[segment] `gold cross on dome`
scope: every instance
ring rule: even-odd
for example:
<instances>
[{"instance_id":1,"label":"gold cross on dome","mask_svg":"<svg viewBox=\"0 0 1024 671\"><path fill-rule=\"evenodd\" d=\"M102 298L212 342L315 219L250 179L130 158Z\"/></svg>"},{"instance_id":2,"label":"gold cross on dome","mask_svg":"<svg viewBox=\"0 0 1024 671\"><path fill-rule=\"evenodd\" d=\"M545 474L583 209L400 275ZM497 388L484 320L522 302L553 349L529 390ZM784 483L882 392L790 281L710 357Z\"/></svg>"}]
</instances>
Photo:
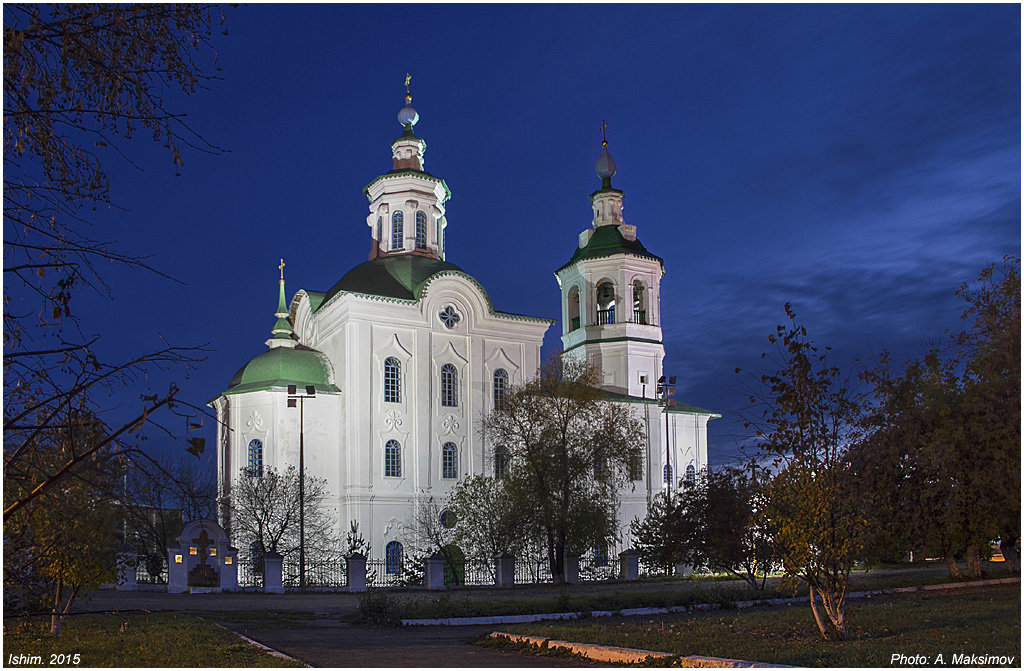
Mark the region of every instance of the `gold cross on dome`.
<instances>
[{"instance_id":1,"label":"gold cross on dome","mask_svg":"<svg viewBox=\"0 0 1024 671\"><path fill-rule=\"evenodd\" d=\"M607 143L606 137L606 133L605 132L608 126L604 119L603 121L602 119L602 124L600 129L602 132L602 141L605 146Z\"/></svg>"},{"instance_id":2,"label":"gold cross on dome","mask_svg":"<svg viewBox=\"0 0 1024 671\"><path fill-rule=\"evenodd\" d=\"M409 93L409 87L411 79L411 75L407 72L405 79L405 84L407 92L407 96Z\"/></svg>"},{"instance_id":3,"label":"gold cross on dome","mask_svg":"<svg viewBox=\"0 0 1024 671\"><path fill-rule=\"evenodd\" d=\"M283 282L283 269L285 265L285 263L282 258L280 261L279 269L281 274L280 278Z\"/></svg>"}]
</instances>

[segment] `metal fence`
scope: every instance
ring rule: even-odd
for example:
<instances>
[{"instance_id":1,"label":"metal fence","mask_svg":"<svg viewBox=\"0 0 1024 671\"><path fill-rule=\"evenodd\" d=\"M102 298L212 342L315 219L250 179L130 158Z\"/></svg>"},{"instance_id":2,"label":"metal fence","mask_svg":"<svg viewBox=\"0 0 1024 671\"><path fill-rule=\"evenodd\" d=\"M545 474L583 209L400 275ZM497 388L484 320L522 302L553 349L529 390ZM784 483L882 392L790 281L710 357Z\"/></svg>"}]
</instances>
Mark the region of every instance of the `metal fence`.
<instances>
[{"instance_id":1,"label":"metal fence","mask_svg":"<svg viewBox=\"0 0 1024 671\"><path fill-rule=\"evenodd\" d=\"M467 560L446 562L444 567L445 581L445 586L479 586L495 584L494 561L483 559L469 559Z\"/></svg>"},{"instance_id":2,"label":"metal fence","mask_svg":"<svg viewBox=\"0 0 1024 671\"><path fill-rule=\"evenodd\" d=\"M250 557L238 557L236 563L237 583L240 588L263 588L264 584L263 577L263 567L261 559Z\"/></svg>"},{"instance_id":3,"label":"metal fence","mask_svg":"<svg viewBox=\"0 0 1024 671\"><path fill-rule=\"evenodd\" d=\"M313 589L338 589L347 587L346 563L344 559L331 559L327 560L305 560L305 587ZM284 588L295 589L300 587L300 577L299 562L297 557L291 557L282 564L282 579Z\"/></svg>"},{"instance_id":4,"label":"metal fence","mask_svg":"<svg viewBox=\"0 0 1024 671\"><path fill-rule=\"evenodd\" d=\"M368 587L389 587L404 586L416 583L422 584L422 577L414 574L410 571L408 566L403 565L398 572L387 573L386 559L367 560L366 565L367 574L366 579Z\"/></svg>"},{"instance_id":5,"label":"metal fence","mask_svg":"<svg viewBox=\"0 0 1024 671\"><path fill-rule=\"evenodd\" d=\"M167 584L168 578L168 572L165 565L160 570L155 573L151 573L150 569L156 567L147 565L146 561L140 561L136 568L136 584L160 585Z\"/></svg>"},{"instance_id":6,"label":"metal fence","mask_svg":"<svg viewBox=\"0 0 1024 671\"><path fill-rule=\"evenodd\" d=\"M549 583L553 582L550 570L548 559L530 559L517 557L515 563L515 584L522 584Z\"/></svg>"},{"instance_id":7,"label":"metal fence","mask_svg":"<svg viewBox=\"0 0 1024 671\"><path fill-rule=\"evenodd\" d=\"M669 565L658 564L654 563L647 563L640 559L638 566L639 578L654 578L671 576L673 573L673 567Z\"/></svg>"},{"instance_id":8,"label":"metal fence","mask_svg":"<svg viewBox=\"0 0 1024 671\"><path fill-rule=\"evenodd\" d=\"M582 582L590 582L612 580L618 578L618 562L611 562L607 556L601 557L591 556L580 557L579 570L579 577Z\"/></svg>"}]
</instances>

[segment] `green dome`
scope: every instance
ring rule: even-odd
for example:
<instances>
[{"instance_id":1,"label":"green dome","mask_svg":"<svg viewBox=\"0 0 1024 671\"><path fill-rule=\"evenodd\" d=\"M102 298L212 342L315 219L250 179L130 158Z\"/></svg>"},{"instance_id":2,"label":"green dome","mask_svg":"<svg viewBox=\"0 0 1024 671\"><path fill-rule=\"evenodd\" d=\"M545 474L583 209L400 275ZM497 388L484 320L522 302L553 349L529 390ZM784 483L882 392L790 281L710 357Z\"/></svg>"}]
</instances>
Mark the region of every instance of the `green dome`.
<instances>
[{"instance_id":1,"label":"green dome","mask_svg":"<svg viewBox=\"0 0 1024 671\"><path fill-rule=\"evenodd\" d=\"M230 394L284 387L293 384L300 388L311 385L318 391L329 392L337 392L341 391L333 384L333 370L329 361L325 355L313 349L300 345L293 347L275 347L261 354L240 369L231 380L226 394Z\"/></svg>"},{"instance_id":2,"label":"green dome","mask_svg":"<svg viewBox=\"0 0 1024 671\"><path fill-rule=\"evenodd\" d=\"M450 272L465 274L458 266L435 258L409 253L385 257L365 262L352 269L327 292L320 305L325 304L337 294L347 292L408 300L418 300L422 287L430 278L439 273Z\"/></svg>"}]
</instances>

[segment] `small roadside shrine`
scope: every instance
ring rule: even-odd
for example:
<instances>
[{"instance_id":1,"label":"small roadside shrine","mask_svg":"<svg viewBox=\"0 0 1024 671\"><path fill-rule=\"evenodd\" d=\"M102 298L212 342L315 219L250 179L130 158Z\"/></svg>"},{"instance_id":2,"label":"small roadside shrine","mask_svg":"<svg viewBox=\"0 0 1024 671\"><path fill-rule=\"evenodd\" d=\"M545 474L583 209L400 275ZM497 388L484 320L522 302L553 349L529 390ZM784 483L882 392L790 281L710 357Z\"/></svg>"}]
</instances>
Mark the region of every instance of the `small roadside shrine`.
<instances>
[{"instance_id":1,"label":"small roadside shrine","mask_svg":"<svg viewBox=\"0 0 1024 671\"><path fill-rule=\"evenodd\" d=\"M196 520L185 524L178 538L178 544L168 547L168 592L173 593L189 592L194 593L230 591L237 589L237 549L230 546L226 533L216 522L209 520Z\"/></svg>"}]
</instances>

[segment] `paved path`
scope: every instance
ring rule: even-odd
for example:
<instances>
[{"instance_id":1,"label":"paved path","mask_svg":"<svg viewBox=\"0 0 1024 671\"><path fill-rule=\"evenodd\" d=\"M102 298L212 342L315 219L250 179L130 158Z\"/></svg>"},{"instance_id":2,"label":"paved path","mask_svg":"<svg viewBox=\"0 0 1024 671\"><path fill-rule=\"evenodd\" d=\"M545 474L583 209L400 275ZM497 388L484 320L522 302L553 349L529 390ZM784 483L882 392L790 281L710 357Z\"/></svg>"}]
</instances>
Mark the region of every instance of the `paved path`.
<instances>
[{"instance_id":1,"label":"paved path","mask_svg":"<svg viewBox=\"0 0 1024 671\"><path fill-rule=\"evenodd\" d=\"M357 610L360 595L337 593L268 595L257 593L191 594L170 594L158 592L121 592L103 590L75 603L76 611L138 610L183 612L202 616L267 646L318 667L555 667L606 666L595 662L571 658L523 655L475 645L476 638L495 629L492 625L461 627L363 627L354 625L341 619Z\"/></svg>"},{"instance_id":2,"label":"paved path","mask_svg":"<svg viewBox=\"0 0 1024 671\"><path fill-rule=\"evenodd\" d=\"M297 658L312 666L327 667L554 667L604 666L598 663L571 658L524 655L476 645L475 639L493 630L494 626L399 628L367 628L330 620L311 621L304 628L268 628L252 622L235 622L228 618L218 617L218 622L263 644Z\"/></svg>"}]
</instances>

